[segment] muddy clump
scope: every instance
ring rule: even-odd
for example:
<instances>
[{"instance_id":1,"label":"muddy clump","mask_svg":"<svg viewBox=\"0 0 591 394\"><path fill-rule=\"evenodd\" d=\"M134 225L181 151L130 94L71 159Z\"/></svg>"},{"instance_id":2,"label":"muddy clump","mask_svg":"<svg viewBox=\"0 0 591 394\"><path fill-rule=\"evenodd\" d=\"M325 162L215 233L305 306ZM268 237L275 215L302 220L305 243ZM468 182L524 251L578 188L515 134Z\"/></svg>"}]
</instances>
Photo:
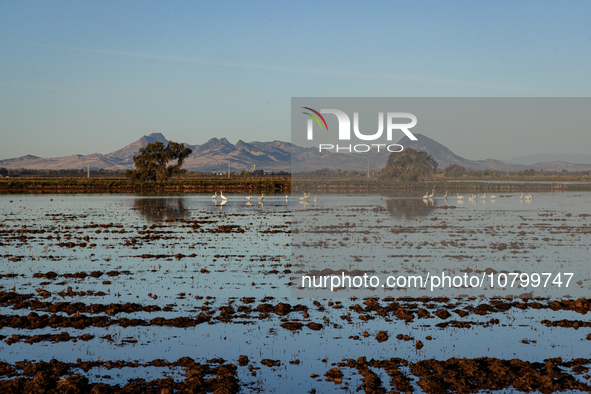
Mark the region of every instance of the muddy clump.
<instances>
[{"instance_id":1,"label":"muddy clump","mask_svg":"<svg viewBox=\"0 0 591 394\"><path fill-rule=\"evenodd\" d=\"M388 334L384 331L380 331L376 336L376 340L380 343L387 341L389 337L388 338Z\"/></svg>"}]
</instances>

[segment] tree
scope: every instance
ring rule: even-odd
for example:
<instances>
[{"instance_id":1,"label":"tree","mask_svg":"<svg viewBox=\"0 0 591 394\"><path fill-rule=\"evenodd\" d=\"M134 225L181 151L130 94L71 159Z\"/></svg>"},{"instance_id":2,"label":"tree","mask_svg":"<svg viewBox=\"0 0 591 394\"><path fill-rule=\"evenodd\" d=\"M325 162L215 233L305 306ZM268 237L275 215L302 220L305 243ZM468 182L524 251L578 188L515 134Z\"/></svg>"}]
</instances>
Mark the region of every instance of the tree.
<instances>
[{"instance_id":1,"label":"tree","mask_svg":"<svg viewBox=\"0 0 591 394\"><path fill-rule=\"evenodd\" d=\"M192 153L192 150L180 143L169 141L166 147L160 142L155 142L147 144L144 148L141 148L138 155L134 156L135 170L127 170L125 174L129 179L137 181L165 181L173 176L182 174L187 171L181 169L184 159ZM177 160L177 164L166 165L173 160Z\"/></svg>"},{"instance_id":2,"label":"tree","mask_svg":"<svg viewBox=\"0 0 591 394\"><path fill-rule=\"evenodd\" d=\"M444 175L447 177L451 177L455 178L458 177L462 177L466 171L467 170L463 167L457 164L450 164L450 165L446 167L443 171Z\"/></svg>"},{"instance_id":3,"label":"tree","mask_svg":"<svg viewBox=\"0 0 591 394\"><path fill-rule=\"evenodd\" d=\"M403 181L421 181L433 174L439 165L434 158L425 151L417 151L409 148L400 153L396 152L391 153L388 159L386 166L380 172L379 179L397 179Z\"/></svg>"}]
</instances>

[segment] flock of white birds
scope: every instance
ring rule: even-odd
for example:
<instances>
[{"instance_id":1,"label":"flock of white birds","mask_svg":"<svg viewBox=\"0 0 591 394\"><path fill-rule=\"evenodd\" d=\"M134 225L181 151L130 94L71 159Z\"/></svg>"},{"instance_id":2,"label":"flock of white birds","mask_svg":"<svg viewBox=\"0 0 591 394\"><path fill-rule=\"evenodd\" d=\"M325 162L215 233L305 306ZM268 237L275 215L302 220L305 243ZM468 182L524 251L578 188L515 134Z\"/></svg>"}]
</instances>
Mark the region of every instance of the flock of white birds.
<instances>
[{"instance_id":1,"label":"flock of white birds","mask_svg":"<svg viewBox=\"0 0 591 394\"><path fill-rule=\"evenodd\" d=\"M497 195L491 195L487 196L486 192L481 195L472 194L466 199L471 202L480 201L484 201L488 198L492 201L496 200ZM447 190L443 196L435 196L434 187L429 195L428 191L423 197L423 200L428 201L437 198L443 198L447 202L448 195ZM300 203L310 203L311 193L304 193L302 197L299 198ZM529 202L533 201L533 197L530 193L524 196L521 192L519 200ZM220 205L224 205L228 199L221 190L218 197L222 199ZM250 195L245 197L246 201L246 205L251 206L253 196ZM215 192L213 196L211 197L215 205L217 205L218 192ZM456 198L458 202L461 202L465 196L458 193L456 193ZM263 204L265 196L263 192L259 198L258 196L258 203ZM289 202L289 195L285 195L285 201ZM315 204L317 201L317 196L315 194L313 201Z\"/></svg>"},{"instance_id":2,"label":"flock of white birds","mask_svg":"<svg viewBox=\"0 0 591 394\"><path fill-rule=\"evenodd\" d=\"M222 200L219 205L223 205L227 203L228 197L224 196L222 191L220 191L219 196ZM252 205L251 199L252 201L253 196L249 195L245 197L246 203L247 207L248 206ZM264 202L265 195L263 192L259 198L258 196L258 203L262 205ZM213 201L215 205L217 205L218 192L215 192L213 196L211 196L212 200ZM285 199L287 203L289 199L289 195L286 195ZM304 197L308 199L309 199L309 195L304 193ZM314 202L316 202L316 197L315 195ZM302 198L299 199L302 200Z\"/></svg>"}]
</instances>

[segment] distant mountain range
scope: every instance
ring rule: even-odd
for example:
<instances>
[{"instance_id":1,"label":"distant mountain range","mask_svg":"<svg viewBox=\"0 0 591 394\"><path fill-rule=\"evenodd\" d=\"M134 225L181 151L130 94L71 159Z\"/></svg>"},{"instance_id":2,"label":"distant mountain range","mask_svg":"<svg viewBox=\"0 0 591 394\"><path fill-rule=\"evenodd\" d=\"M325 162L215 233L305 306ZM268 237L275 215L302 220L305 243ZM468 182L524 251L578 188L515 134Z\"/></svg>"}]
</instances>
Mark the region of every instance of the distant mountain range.
<instances>
[{"instance_id":1,"label":"distant mountain range","mask_svg":"<svg viewBox=\"0 0 591 394\"><path fill-rule=\"evenodd\" d=\"M250 170L253 164L258 169L263 169L267 171L289 171L291 163L291 144L287 142L276 141L268 142L253 142L247 143L239 140L234 146L225 138L213 138L201 145L195 145L185 144L194 151L184 162L184 168L197 171L226 171L229 163L232 170ZM167 145L168 141L162 133L152 133L116 151L105 155L96 153L87 155L76 155L54 158L44 158L28 155L12 159L0 160L0 168L59 169L86 168L88 166L92 169L125 169L134 167L133 157L138 153L140 149L150 143L158 141Z\"/></svg>"},{"instance_id":2,"label":"distant mountain range","mask_svg":"<svg viewBox=\"0 0 591 394\"><path fill-rule=\"evenodd\" d=\"M372 169L384 168L389 153L373 151L362 154L347 155L339 153L318 152L317 148L307 148L280 141L263 142L255 141L246 143L240 139L236 144L232 144L225 138L213 138L201 145L187 145L194 151L185 161L184 168L195 171L226 171L229 163L232 170L250 170L253 165L266 171L290 171L292 154L298 163L298 170L314 170L324 168L347 170L363 170L367 168L368 162ZM167 145L168 141L162 133L153 133L143 137L121 149L105 155L96 153L55 158L43 158L31 155L10 159L0 160L0 167L15 169L21 168L36 169L77 169L90 167L92 169L121 169L134 168L133 156L149 143L159 141ZM469 160L456 155L447 147L421 134L416 134L418 141L410 141L406 136L397 142L406 148L429 152L439 163L440 168L444 168L451 164L457 164L469 169L507 171L517 171L531 168L547 171L560 171L564 169L571 171L584 171L591 170L591 164L575 164L559 160L554 160L526 165L491 159L483 160ZM560 156L533 155L516 157L524 164L536 157L548 157L552 159ZM571 155L567 156L583 158L590 155Z\"/></svg>"},{"instance_id":3,"label":"distant mountain range","mask_svg":"<svg viewBox=\"0 0 591 394\"><path fill-rule=\"evenodd\" d=\"M544 153L542 154L528 155L518 156L508 160L509 162L518 164L527 165L531 165L536 163L545 162L552 162L559 161L571 163L586 164L591 164L591 155L587 154L569 154L563 153L559 154L551 153Z\"/></svg>"}]
</instances>

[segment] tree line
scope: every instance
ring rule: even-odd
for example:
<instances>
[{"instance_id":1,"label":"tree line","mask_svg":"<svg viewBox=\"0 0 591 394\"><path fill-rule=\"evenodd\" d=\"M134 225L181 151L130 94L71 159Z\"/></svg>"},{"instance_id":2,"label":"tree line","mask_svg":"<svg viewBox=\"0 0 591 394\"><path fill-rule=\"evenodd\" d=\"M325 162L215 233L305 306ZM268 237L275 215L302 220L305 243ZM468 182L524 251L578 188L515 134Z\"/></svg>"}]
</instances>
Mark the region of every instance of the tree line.
<instances>
[{"instance_id":1,"label":"tree line","mask_svg":"<svg viewBox=\"0 0 591 394\"><path fill-rule=\"evenodd\" d=\"M0 168L0 176L3 177L85 177L89 174L87 169L29 169L24 168L14 169ZM96 178L105 177L103 178L116 177L123 177L125 173L125 170L100 169L90 169L90 176Z\"/></svg>"},{"instance_id":2,"label":"tree line","mask_svg":"<svg viewBox=\"0 0 591 394\"><path fill-rule=\"evenodd\" d=\"M507 179L507 177L520 178L553 177L568 176L582 179L591 178L591 171L570 172L565 170L557 171L548 171L529 169L521 171L510 172L491 170L477 170L467 169L457 164L452 164L441 170L435 159L425 151L418 151L408 148L401 152L390 154L386 165L382 170L370 170L368 176L386 181L419 182L431 180L450 179ZM368 177L367 170L352 171L343 171L339 169L324 168L319 170L299 172L297 176L305 177L350 178Z\"/></svg>"}]
</instances>

